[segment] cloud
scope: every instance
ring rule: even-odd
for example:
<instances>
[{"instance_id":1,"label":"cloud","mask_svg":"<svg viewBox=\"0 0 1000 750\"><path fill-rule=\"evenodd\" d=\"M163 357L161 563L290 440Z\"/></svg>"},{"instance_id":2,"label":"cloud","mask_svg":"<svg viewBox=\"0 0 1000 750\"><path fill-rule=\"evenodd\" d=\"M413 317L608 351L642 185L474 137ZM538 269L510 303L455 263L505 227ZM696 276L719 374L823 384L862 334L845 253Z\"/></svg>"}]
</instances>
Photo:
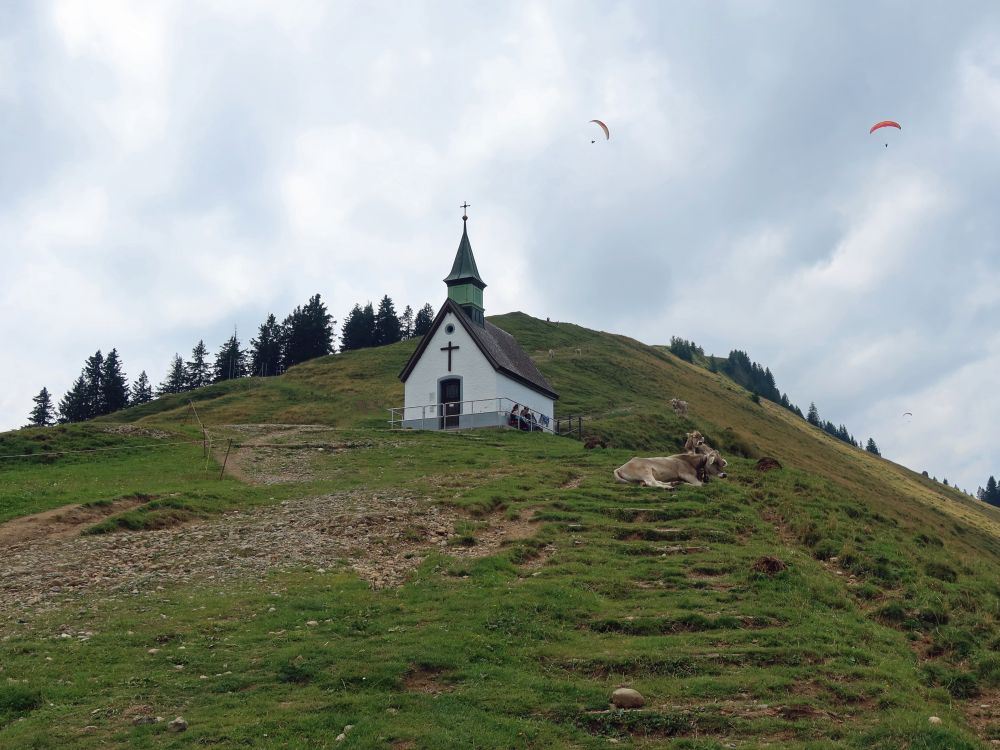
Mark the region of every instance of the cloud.
<instances>
[{"instance_id":1,"label":"cloud","mask_svg":"<svg viewBox=\"0 0 1000 750\"><path fill-rule=\"evenodd\" d=\"M119 347L130 373L144 369L158 382L173 352L187 352L200 337L213 350L236 326L249 335L270 311L281 317L319 291L338 320L355 304L390 294L399 308L439 302L461 230L459 203L471 202L469 231L486 288L487 312L516 309L664 343L677 334L722 354L739 347L770 368L793 400L878 441L888 455L936 464L926 469L970 485L996 454L971 461L950 438L974 423L969 440L984 440L978 424L1000 419L1000 407L985 395L996 342L989 336L1000 310L996 160L1000 118L1000 11L987 1L899 14L896 4L780 6L769 2L698 6L580 3L370 5L219 0L195 4L58 1L0 12L0 233L5 239L0 316L32 323L5 331L10 371L0 403L0 424L19 425L43 383L59 397L95 348ZM870 122L889 116L905 125L889 150L866 135ZM942 405L897 432L895 412L926 397ZM609 122L613 139L592 144L595 117Z\"/></svg>"},{"instance_id":2,"label":"cloud","mask_svg":"<svg viewBox=\"0 0 1000 750\"><path fill-rule=\"evenodd\" d=\"M973 47L961 54L958 64L958 78L959 96L956 111L956 123L959 136L977 144L992 142L993 147L1000 142L1000 32L983 34L984 38Z\"/></svg>"}]
</instances>

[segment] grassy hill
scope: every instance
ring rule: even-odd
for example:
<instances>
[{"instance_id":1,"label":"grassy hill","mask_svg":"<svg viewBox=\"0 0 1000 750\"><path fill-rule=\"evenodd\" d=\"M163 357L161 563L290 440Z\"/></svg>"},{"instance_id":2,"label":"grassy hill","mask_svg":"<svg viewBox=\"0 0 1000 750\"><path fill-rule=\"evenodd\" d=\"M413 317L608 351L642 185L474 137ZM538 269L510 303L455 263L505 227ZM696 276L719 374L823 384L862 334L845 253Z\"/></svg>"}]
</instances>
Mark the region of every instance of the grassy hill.
<instances>
[{"instance_id":1,"label":"grassy hill","mask_svg":"<svg viewBox=\"0 0 1000 750\"><path fill-rule=\"evenodd\" d=\"M93 451L0 461L0 521L0 551L10 552L0 586L0 747L568 747L979 748L1000 736L1000 513L893 463L852 448L723 378L631 339L514 313L490 319L519 338L561 395L556 414L587 414L586 431L607 438L611 449L587 451L574 440L510 432L390 433L385 408L403 402L398 374L414 342L312 360L277 378L231 382L156 401L86 425L0 434L0 455ZM731 460L729 479L669 493L614 484L610 471L633 455L674 453L696 427ZM58 527L74 530L33 539L25 514L56 509L70 502L90 503ZM648 704L639 711L608 711L610 691L624 683L643 692ZM183 734L138 717L179 714L191 723ZM214 437L207 459L187 399ZM775 456L784 468L762 474L754 466L760 456ZM689 417L681 420L668 409L672 396L689 401ZM218 476L229 439L235 446L223 480ZM761 571L765 557L780 559L783 571ZM317 428L246 427L263 423Z\"/></svg>"}]
</instances>

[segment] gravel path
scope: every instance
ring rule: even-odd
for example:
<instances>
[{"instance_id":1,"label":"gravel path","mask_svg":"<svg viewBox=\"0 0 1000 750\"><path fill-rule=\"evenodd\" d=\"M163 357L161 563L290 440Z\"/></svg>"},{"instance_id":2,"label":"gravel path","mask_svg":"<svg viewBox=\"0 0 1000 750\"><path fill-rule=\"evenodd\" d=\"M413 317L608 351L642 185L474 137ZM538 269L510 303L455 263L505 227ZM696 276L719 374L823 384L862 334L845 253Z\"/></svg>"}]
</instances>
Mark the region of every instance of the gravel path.
<instances>
[{"instance_id":1,"label":"gravel path","mask_svg":"<svg viewBox=\"0 0 1000 750\"><path fill-rule=\"evenodd\" d=\"M455 555L483 555L495 550L506 538L501 528L488 530L481 543L469 549L449 546L455 523L462 515L414 496L354 491L284 502L279 505L230 512L220 517L171 529L28 540L3 548L0 570L0 622L16 620L23 613L56 606L72 594L102 592L136 593L163 584L193 581L218 581L249 577L261 578L271 571L305 566L328 569L344 563L375 587L398 585L432 549L445 549Z\"/></svg>"}]
</instances>

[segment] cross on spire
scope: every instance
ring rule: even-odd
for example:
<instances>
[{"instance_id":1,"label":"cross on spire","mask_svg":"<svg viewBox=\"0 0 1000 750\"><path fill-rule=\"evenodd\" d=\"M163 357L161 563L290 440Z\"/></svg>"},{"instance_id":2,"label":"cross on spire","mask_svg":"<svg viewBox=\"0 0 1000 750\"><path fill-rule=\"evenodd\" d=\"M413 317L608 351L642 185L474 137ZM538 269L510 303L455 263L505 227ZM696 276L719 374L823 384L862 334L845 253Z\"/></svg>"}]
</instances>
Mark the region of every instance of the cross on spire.
<instances>
[{"instance_id":1,"label":"cross on spire","mask_svg":"<svg viewBox=\"0 0 1000 750\"><path fill-rule=\"evenodd\" d=\"M464 203L459 207L463 208L463 221L467 221L468 218L467 213L467 208L471 205L466 202L462 202Z\"/></svg>"}]
</instances>

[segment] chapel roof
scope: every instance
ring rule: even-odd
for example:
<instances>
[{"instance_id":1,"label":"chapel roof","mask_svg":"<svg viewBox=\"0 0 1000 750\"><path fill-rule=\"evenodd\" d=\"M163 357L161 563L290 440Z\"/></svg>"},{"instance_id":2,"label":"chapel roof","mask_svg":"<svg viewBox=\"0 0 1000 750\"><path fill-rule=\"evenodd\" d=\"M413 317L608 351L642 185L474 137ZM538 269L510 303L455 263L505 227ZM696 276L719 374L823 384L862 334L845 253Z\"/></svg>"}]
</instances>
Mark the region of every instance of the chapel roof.
<instances>
[{"instance_id":1,"label":"chapel roof","mask_svg":"<svg viewBox=\"0 0 1000 750\"><path fill-rule=\"evenodd\" d=\"M405 382L412 370L416 365L449 310L453 313L495 370L552 399L558 399L558 395L527 353L512 335L487 321L483 327L476 325L454 301L447 299L435 318L431 326L399 375L400 380Z\"/></svg>"}]
</instances>

